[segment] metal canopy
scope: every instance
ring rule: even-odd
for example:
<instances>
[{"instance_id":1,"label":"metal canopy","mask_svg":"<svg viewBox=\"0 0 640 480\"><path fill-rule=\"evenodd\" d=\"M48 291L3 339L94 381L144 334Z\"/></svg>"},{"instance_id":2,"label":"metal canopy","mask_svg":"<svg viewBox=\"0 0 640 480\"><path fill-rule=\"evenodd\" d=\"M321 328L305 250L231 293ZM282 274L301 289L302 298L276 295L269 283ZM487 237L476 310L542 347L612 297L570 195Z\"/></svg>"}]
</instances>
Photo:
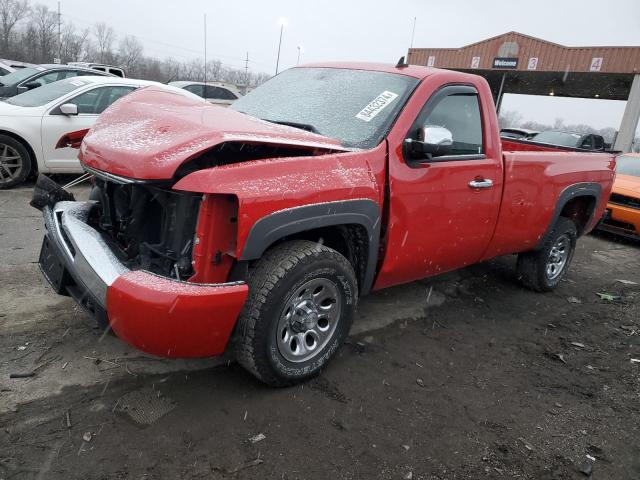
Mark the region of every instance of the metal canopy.
<instances>
[{"instance_id":1,"label":"metal canopy","mask_svg":"<svg viewBox=\"0 0 640 480\"><path fill-rule=\"evenodd\" d=\"M494 70L459 70L484 76L490 85L496 101L504 75L503 93L534 95L551 95L561 97L588 98L595 98L611 100L628 100L634 74L608 73L560 72L537 72Z\"/></svg>"},{"instance_id":2,"label":"metal canopy","mask_svg":"<svg viewBox=\"0 0 640 480\"><path fill-rule=\"evenodd\" d=\"M627 152L631 147L640 116L640 46L568 47L516 32L509 32L458 48L410 48L407 57L410 64L455 70L482 75L489 82L498 110L504 93L627 101L623 117L616 140L616 148Z\"/></svg>"}]
</instances>

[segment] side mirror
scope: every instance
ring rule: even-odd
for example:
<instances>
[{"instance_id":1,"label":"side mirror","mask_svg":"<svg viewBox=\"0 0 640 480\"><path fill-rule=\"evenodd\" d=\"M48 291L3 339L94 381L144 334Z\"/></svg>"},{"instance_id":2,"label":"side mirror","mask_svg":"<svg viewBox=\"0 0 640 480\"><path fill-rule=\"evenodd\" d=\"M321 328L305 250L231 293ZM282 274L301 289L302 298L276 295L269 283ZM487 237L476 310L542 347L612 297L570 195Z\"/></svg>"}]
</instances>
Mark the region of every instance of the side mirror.
<instances>
[{"instance_id":1,"label":"side mirror","mask_svg":"<svg viewBox=\"0 0 640 480\"><path fill-rule=\"evenodd\" d=\"M42 85L39 82L33 81L25 84L21 87L26 89L25 91L31 90L37 88L38 88Z\"/></svg>"},{"instance_id":2,"label":"side mirror","mask_svg":"<svg viewBox=\"0 0 640 480\"><path fill-rule=\"evenodd\" d=\"M78 109L77 105L69 103L60 106L60 112L64 115L70 116L74 116L78 115Z\"/></svg>"},{"instance_id":3,"label":"side mirror","mask_svg":"<svg viewBox=\"0 0 640 480\"><path fill-rule=\"evenodd\" d=\"M409 156L413 158L431 159L433 157L448 155L451 151L453 143L453 137L451 131L443 127L428 125L421 128L419 132L419 140L414 140L410 138L405 140L405 145L408 150Z\"/></svg>"}]
</instances>

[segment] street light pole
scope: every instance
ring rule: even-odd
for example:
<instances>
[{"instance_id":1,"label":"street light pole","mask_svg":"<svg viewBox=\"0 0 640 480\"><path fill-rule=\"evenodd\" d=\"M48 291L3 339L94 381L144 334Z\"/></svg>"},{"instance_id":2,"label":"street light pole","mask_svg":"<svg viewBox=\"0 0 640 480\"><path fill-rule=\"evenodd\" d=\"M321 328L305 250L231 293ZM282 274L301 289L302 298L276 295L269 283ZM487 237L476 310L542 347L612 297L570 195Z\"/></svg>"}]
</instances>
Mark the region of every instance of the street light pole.
<instances>
[{"instance_id":1,"label":"street light pole","mask_svg":"<svg viewBox=\"0 0 640 480\"><path fill-rule=\"evenodd\" d=\"M301 52L302 48L301 46L297 46L298 52L297 59L297 63L295 64L299 65Z\"/></svg>"},{"instance_id":2,"label":"street light pole","mask_svg":"<svg viewBox=\"0 0 640 480\"><path fill-rule=\"evenodd\" d=\"M206 13L204 13L204 82L206 85L207 79L207 24Z\"/></svg>"},{"instance_id":3,"label":"street light pole","mask_svg":"<svg viewBox=\"0 0 640 480\"><path fill-rule=\"evenodd\" d=\"M281 49L282 40L284 25L285 27L286 21L283 19L281 19L280 22L281 29L280 30L279 43L278 47L277 60L275 74L276 75L278 74L279 66L279 61Z\"/></svg>"}]
</instances>

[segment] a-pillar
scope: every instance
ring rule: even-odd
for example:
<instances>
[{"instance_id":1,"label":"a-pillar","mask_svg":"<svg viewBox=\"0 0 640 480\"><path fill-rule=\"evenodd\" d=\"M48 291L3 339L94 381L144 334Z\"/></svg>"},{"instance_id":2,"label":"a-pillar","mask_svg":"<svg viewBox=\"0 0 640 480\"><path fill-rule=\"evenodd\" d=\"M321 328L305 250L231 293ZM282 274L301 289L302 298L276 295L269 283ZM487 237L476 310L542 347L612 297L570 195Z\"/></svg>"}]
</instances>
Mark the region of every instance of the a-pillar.
<instances>
[{"instance_id":1,"label":"a-pillar","mask_svg":"<svg viewBox=\"0 0 640 480\"><path fill-rule=\"evenodd\" d=\"M640 74L636 74L634 77L617 137L615 142L614 149L624 152L630 152L640 117Z\"/></svg>"}]
</instances>

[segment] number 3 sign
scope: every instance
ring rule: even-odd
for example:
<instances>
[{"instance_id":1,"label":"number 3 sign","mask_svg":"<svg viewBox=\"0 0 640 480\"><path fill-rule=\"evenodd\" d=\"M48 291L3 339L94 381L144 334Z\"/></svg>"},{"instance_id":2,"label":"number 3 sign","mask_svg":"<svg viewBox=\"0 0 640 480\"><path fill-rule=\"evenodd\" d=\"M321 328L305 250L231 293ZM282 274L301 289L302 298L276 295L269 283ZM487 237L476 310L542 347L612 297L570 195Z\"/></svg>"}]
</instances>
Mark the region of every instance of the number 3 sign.
<instances>
[{"instance_id":1,"label":"number 3 sign","mask_svg":"<svg viewBox=\"0 0 640 480\"><path fill-rule=\"evenodd\" d=\"M597 72L601 70L603 59L602 57L593 57L590 66L590 71L595 72Z\"/></svg>"}]
</instances>

